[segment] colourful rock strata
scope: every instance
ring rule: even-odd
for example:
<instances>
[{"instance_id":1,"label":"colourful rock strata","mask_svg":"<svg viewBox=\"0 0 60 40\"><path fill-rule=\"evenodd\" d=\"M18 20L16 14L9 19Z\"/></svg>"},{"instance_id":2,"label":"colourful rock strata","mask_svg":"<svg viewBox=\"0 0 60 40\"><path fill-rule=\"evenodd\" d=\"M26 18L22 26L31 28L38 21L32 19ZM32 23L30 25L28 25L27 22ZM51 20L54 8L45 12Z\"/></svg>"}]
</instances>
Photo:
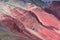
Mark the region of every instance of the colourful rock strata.
<instances>
[{"instance_id":1,"label":"colourful rock strata","mask_svg":"<svg viewBox=\"0 0 60 40\"><path fill-rule=\"evenodd\" d=\"M60 40L60 29L59 30L60 20L57 19L58 18L53 15L53 14L51 14L42 9L44 9L33 4L30 4L29 2L26 9L23 9L19 7L16 7L14 5L9 5L2 8L5 12L7 12L7 14L4 14L4 13L0 13L0 25L4 25L5 28L8 28L10 31L19 35L19 37L23 36L23 38L18 38L17 40L25 40L26 39L26 40ZM59 32L57 32L58 30ZM7 14L8 14L8 15Z\"/></svg>"}]
</instances>

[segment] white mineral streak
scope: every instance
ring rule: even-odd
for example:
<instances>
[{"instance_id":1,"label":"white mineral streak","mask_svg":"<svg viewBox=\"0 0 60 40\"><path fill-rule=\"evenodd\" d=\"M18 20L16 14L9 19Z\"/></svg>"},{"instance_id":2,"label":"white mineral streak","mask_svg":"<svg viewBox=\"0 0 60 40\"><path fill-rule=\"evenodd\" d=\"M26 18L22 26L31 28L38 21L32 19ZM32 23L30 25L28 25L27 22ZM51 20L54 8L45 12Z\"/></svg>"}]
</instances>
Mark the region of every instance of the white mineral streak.
<instances>
[{"instance_id":1,"label":"white mineral streak","mask_svg":"<svg viewBox=\"0 0 60 40\"><path fill-rule=\"evenodd\" d=\"M37 37L42 39L45 40L47 39L44 38L39 34L31 29L27 27L25 27L26 30Z\"/></svg>"}]
</instances>

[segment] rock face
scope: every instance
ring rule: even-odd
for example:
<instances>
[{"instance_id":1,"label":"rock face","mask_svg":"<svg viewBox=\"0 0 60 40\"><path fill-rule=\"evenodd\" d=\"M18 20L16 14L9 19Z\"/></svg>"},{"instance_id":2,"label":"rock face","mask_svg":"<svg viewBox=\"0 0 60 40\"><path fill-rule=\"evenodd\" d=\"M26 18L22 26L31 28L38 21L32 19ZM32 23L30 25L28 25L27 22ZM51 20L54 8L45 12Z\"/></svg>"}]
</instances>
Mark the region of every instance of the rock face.
<instances>
[{"instance_id":1,"label":"rock face","mask_svg":"<svg viewBox=\"0 0 60 40\"><path fill-rule=\"evenodd\" d=\"M1 16L0 17L1 19L0 20L2 24L4 25L12 31L12 30L15 30L17 32L17 31L20 32L20 29L18 28L17 24L16 24L18 21L14 20L14 18L10 17L10 16L3 14L2 13L0 14ZM23 25L21 22L19 23L21 27L21 25ZM15 22L16 22L16 23Z\"/></svg>"},{"instance_id":2,"label":"rock face","mask_svg":"<svg viewBox=\"0 0 60 40\"><path fill-rule=\"evenodd\" d=\"M26 35L22 34L23 31L23 26L25 26L21 22L19 22L13 18L7 15L0 13L0 27L1 25L6 28L10 30L11 32L13 32L14 34L21 35L16 37L16 39L13 37L16 40L25 40L26 39L26 40L33 40L28 37ZM6 40L10 40L10 39L6 39ZM5 39L3 38L3 40ZM13 40L12 38L11 40ZM20 26L20 27L17 27ZM20 28L21 28L21 31ZM18 23L16 24L16 23ZM17 37L19 37L17 38ZM21 27L22 27L22 28Z\"/></svg>"},{"instance_id":3,"label":"rock face","mask_svg":"<svg viewBox=\"0 0 60 40\"><path fill-rule=\"evenodd\" d=\"M37 5L31 4L30 3L27 5L27 8L26 8L27 10L18 7L16 7L12 5L9 5L4 8L2 8L6 12L8 13L8 15L0 13L0 20L1 22L0 23L2 25L3 23L4 27L5 27L11 30L11 32L18 34L19 36L17 40L25 40L26 39L26 40L60 40L60 33L56 32L56 31L59 31L59 27L58 27L60 25L60 21L54 15L47 12L43 8L36 6ZM22 37L21 39L20 37ZM55 30L57 30L55 31ZM53 36L55 36L53 37Z\"/></svg>"},{"instance_id":4,"label":"rock face","mask_svg":"<svg viewBox=\"0 0 60 40\"><path fill-rule=\"evenodd\" d=\"M50 14L42 9L41 7L33 6L29 5L32 7L27 8L34 13L42 24L48 26L58 27L58 26L60 22L59 21L54 15ZM51 21L50 22L50 20L51 20ZM56 24L55 25L55 23L56 23Z\"/></svg>"}]
</instances>

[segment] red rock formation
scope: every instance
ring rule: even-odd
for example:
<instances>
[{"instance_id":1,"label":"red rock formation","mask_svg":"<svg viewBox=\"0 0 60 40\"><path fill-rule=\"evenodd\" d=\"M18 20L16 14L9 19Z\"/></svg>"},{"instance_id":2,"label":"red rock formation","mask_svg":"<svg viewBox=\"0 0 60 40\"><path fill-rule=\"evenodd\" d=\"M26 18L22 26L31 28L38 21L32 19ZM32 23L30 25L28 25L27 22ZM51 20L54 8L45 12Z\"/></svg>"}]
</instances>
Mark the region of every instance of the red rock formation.
<instances>
[{"instance_id":1,"label":"red rock formation","mask_svg":"<svg viewBox=\"0 0 60 40\"><path fill-rule=\"evenodd\" d=\"M19 21L23 23L25 27L27 27L33 30L37 30L33 27L35 27L36 24L37 27L36 23L37 25L37 21L34 16L33 17L30 11L26 11L17 7L18 8L13 8L13 6L8 6L9 8L9 10L11 13L9 13L12 17ZM19 28L21 27L20 25ZM33 35L35 35L34 33ZM11 10L12 11L10 11L10 10ZM21 10L21 11L20 12L20 10ZM39 36L39 38L40 38L40 37Z\"/></svg>"},{"instance_id":2,"label":"red rock formation","mask_svg":"<svg viewBox=\"0 0 60 40\"><path fill-rule=\"evenodd\" d=\"M18 24L20 24L21 27L22 24L18 22L13 18L5 14L1 13L0 14L0 20L3 25L11 30L11 31L20 32L20 30L17 25ZM16 25L16 23L17 23L17 24Z\"/></svg>"},{"instance_id":3,"label":"red rock formation","mask_svg":"<svg viewBox=\"0 0 60 40\"><path fill-rule=\"evenodd\" d=\"M27 8L31 10L28 11L17 7L16 8L13 6L10 5L7 8L8 8L8 11L5 12L8 12L12 18L12 17L20 22L23 23L24 26L25 26L27 32L28 31L30 34L34 35L40 38L42 38L40 37L42 35L42 37L46 38L47 40L60 40L59 36L60 37L60 34L58 34L57 32L49 28L46 28L45 26L52 26L58 28L58 26L60 22L59 22L59 20L54 16L52 14L49 14L43 10L43 9L34 5L31 8ZM32 14L35 14L37 16L38 20ZM21 26L17 24L20 29ZM41 22L43 25L40 24L39 22ZM44 27L43 25L45 25ZM30 12L30 11L32 11ZM39 20L39 22L38 21ZM35 30L33 31L33 30ZM36 32L38 32L36 33ZM9 11L9 12L8 11ZM24 32L25 33L25 32ZM38 33L38 34L37 34ZM54 36L54 37L53 37Z\"/></svg>"},{"instance_id":4,"label":"red rock formation","mask_svg":"<svg viewBox=\"0 0 60 40\"><path fill-rule=\"evenodd\" d=\"M41 8L34 5L29 7L28 5L28 9L33 12L34 12L36 16L37 16L41 23L42 23L47 26L52 26L58 28L58 25L60 25L60 23L58 19L53 15L46 12Z\"/></svg>"},{"instance_id":5,"label":"red rock formation","mask_svg":"<svg viewBox=\"0 0 60 40\"><path fill-rule=\"evenodd\" d=\"M5 28L8 28L11 32L14 32L14 35L16 33L16 35L19 35L19 36L17 36L18 38L16 40L21 40L22 39L22 40L25 40L26 39L26 40L32 40L32 39L30 39L30 37L26 36L24 33L22 33L23 32L23 24L21 22L17 22L18 21L11 17L10 16L0 13L0 25L2 23L2 25L4 25ZM28 32L27 35L28 35ZM20 26L18 27L18 26ZM20 28L19 27L20 27ZM22 28L21 28L22 27Z\"/></svg>"}]
</instances>

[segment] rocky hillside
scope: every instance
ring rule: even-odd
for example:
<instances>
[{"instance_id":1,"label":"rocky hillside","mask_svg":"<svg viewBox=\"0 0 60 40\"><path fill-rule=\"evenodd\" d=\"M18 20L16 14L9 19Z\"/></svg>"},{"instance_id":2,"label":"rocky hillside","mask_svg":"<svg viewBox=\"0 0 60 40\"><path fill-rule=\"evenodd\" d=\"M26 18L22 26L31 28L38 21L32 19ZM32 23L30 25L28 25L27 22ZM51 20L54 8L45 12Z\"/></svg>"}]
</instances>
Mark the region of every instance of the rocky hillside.
<instances>
[{"instance_id":1,"label":"rocky hillside","mask_svg":"<svg viewBox=\"0 0 60 40\"><path fill-rule=\"evenodd\" d=\"M59 7L60 9L59 4L60 2L55 2L45 3L42 1L35 0L37 1L31 0L32 1L28 0L24 1L26 0L19 0L22 2L26 3L26 5L22 7L27 7L25 9L20 7L21 6L14 5L10 3L8 5L8 3L3 5L3 4L0 5L1 9L0 7L0 29L5 30L1 28L5 28L6 31L3 33L2 31L2 34L0 30L0 33L1 37L0 35L1 40L60 40L60 21L58 15L60 15L59 12L60 14L59 9L60 11ZM17 0L13 1L15 2L19 5L16 1ZM5 33L6 32L8 33Z\"/></svg>"}]
</instances>

